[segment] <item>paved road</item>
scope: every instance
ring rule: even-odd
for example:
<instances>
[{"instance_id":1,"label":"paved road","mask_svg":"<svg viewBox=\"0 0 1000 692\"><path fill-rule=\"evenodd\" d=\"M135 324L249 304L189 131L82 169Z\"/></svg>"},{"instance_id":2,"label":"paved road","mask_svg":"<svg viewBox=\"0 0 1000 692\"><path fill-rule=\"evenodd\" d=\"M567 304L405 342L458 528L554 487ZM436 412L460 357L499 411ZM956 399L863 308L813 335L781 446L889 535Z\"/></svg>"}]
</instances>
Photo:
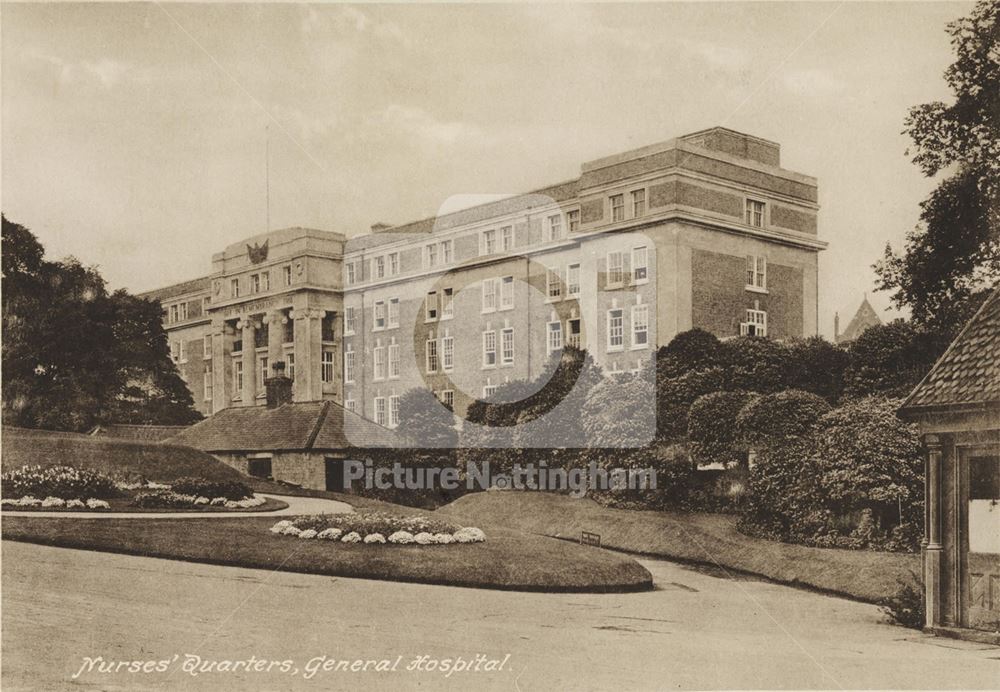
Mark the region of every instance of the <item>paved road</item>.
<instances>
[{"instance_id":1,"label":"paved road","mask_svg":"<svg viewBox=\"0 0 1000 692\"><path fill-rule=\"evenodd\" d=\"M213 517L234 517L296 515L353 512L353 508L347 503L328 499L293 496L256 494L257 497L271 497L284 502L289 506L285 509L261 512L246 511L238 512L113 512L27 511L3 511L4 516L57 517L62 518L113 518L152 519L156 518L183 519Z\"/></svg>"},{"instance_id":2,"label":"paved road","mask_svg":"<svg viewBox=\"0 0 1000 692\"><path fill-rule=\"evenodd\" d=\"M4 542L3 547L3 689L124 689L231 690L284 689L492 689L509 690L719 688L979 688L1000 686L1000 649L932 638L883 623L875 607L762 582L721 579L666 562L646 562L660 589L651 593L610 595L529 594L379 582L220 567ZM289 673L212 672L193 677L181 669L185 653L207 660L293 660ZM404 670L417 657L472 659L478 653L500 660L510 654L501 671L443 674ZM403 658L395 672L318 672L310 681L304 678L308 660L323 655L339 660ZM166 673L85 673L71 681L86 655L114 661L168 660Z\"/></svg>"}]
</instances>

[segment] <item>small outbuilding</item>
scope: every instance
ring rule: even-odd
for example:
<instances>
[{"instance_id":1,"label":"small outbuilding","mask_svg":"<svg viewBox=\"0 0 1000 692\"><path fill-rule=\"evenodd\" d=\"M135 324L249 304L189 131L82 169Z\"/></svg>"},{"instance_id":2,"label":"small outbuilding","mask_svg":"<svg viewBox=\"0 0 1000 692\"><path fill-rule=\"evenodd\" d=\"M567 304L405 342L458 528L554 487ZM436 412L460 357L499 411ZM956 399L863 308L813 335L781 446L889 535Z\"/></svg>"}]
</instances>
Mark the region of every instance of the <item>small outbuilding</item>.
<instances>
[{"instance_id":1,"label":"small outbuilding","mask_svg":"<svg viewBox=\"0 0 1000 692\"><path fill-rule=\"evenodd\" d=\"M925 471L925 532L922 548L926 627L935 632L1000 641L1000 288L996 289L899 409L901 416L918 424L926 450Z\"/></svg>"},{"instance_id":2,"label":"small outbuilding","mask_svg":"<svg viewBox=\"0 0 1000 692\"><path fill-rule=\"evenodd\" d=\"M395 433L331 401L291 402L291 379L284 376L283 363L276 363L276 375L267 380L267 406L225 408L166 441L170 444L189 446L206 452L242 472L252 476L286 482L310 489L348 491L344 481L344 462L348 459L363 459L367 450L397 447Z\"/></svg>"}]
</instances>

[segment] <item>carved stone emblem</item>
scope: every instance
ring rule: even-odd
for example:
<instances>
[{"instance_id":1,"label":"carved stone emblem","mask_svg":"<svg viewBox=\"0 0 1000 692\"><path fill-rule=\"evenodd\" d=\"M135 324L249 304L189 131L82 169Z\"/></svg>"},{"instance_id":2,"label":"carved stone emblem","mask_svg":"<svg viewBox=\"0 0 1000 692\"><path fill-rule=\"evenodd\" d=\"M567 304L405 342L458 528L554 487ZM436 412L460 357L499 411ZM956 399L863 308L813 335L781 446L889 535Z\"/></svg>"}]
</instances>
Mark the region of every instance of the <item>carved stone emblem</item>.
<instances>
[{"instance_id":1,"label":"carved stone emblem","mask_svg":"<svg viewBox=\"0 0 1000 692\"><path fill-rule=\"evenodd\" d=\"M268 242L266 239L263 243L251 245L247 243L247 252L251 264L258 264L267 260L268 253Z\"/></svg>"}]
</instances>

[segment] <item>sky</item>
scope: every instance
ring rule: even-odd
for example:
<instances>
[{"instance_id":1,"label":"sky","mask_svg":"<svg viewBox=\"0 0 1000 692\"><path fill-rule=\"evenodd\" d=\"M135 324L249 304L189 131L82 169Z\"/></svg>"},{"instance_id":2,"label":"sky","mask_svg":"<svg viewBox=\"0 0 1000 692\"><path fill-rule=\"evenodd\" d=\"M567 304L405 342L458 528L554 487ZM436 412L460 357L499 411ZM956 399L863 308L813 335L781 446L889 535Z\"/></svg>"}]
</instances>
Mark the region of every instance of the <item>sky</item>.
<instances>
[{"instance_id":1,"label":"sky","mask_svg":"<svg viewBox=\"0 0 1000 692\"><path fill-rule=\"evenodd\" d=\"M902 126L911 105L951 98L942 74L953 59L945 24L969 12L972 3L702 3L461 5L231 4L8 4L0 9L0 193L4 215L34 231L52 259L72 255L99 268L110 287L141 291L208 274L212 252L271 227L306 226L356 235L380 221L395 224L431 216L458 196L512 194L577 177L582 162L719 125L780 142L783 167L819 178L820 236L830 247L820 255L820 332L832 338L834 310L848 320L866 293L881 316L891 317L889 296L874 292L873 265L889 241L897 249L918 220L919 204L936 185L911 163ZM270 202L265 192L265 159L270 168Z\"/></svg>"}]
</instances>

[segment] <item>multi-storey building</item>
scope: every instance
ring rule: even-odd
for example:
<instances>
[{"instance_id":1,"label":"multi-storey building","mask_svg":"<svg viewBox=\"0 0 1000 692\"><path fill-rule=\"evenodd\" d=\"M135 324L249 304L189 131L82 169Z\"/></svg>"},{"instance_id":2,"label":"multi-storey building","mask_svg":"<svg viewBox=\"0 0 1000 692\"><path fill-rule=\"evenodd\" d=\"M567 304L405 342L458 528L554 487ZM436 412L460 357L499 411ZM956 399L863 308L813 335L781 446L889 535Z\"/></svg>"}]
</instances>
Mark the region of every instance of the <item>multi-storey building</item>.
<instances>
[{"instance_id":1,"label":"multi-storey building","mask_svg":"<svg viewBox=\"0 0 1000 692\"><path fill-rule=\"evenodd\" d=\"M607 372L636 369L679 332L698 326L724 338L749 333L782 339L817 334L817 253L827 245L817 237L817 187L815 178L780 168L779 144L722 128L715 128L585 163L578 178L525 194L401 226L373 225L370 232L349 238L337 233L295 227L253 237L214 256L211 275L145 294L162 302L173 357L203 412L265 403L263 381L275 361L286 361L295 401L333 400L390 428L398 422L398 398L411 387L428 387L460 411L507 381L535 378L564 343L584 346Z\"/></svg>"}]
</instances>

